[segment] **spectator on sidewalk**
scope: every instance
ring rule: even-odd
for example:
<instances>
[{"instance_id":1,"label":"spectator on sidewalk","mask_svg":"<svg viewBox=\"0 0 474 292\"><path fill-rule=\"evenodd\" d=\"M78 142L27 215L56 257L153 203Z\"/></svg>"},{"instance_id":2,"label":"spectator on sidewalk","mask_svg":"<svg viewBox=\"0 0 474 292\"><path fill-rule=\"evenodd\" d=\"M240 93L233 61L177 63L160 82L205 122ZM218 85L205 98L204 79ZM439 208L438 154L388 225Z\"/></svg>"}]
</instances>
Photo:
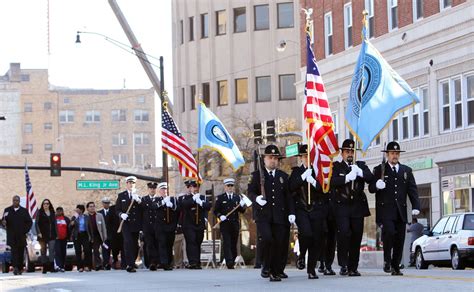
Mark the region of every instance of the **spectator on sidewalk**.
<instances>
[{"instance_id":1,"label":"spectator on sidewalk","mask_svg":"<svg viewBox=\"0 0 474 292\"><path fill-rule=\"evenodd\" d=\"M89 230L89 234L91 235L91 239L93 255L93 266L96 271L103 269L102 262L99 249L107 239L107 233L105 220L102 214L96 212L95 207L95 202L88 202L86 207L87 207L89 218L89 222L88 226Z\"/></svg>"},{"instance_id":2,"label":"spectator on sidewalk","mask_svg":"<svg viewBox=\"0 0 474 292\"><path fill-rule=\"evenodd\" d=\"M90 243L92 239L91 235L87 227L89 223L89 216L84 213L85 209L84 205L80 204L76 206L76 214L72 217L70 222L72 238L74 242L75 253L76 257L77 270L80 272L84 271L89 272L91 267L91 250Z\"/></svg>"},{"instance_id":3,"label":"spectator on sidewalk","mask_svg":"<svg viewBox=\"0 0 474 292\"><path fill-rule=\"evenodd\" d=\"M69 230L70 219L64 215L64 211L62 207L56 207L56 216L57 236L55 244L55 262L57 267L56 271L65 272L65 264L67 244L68 240L70 237L70 228Z\"/></svg>"},{"instance_id":4,"label":"spectator on sidewalk","mask_svg":"<svg viewBox=\"0 0 474 292\"><path fill-rule=\"evenodd\" d=\"M54 268L55 248L55 242L57 237L56 220L55 211L49 199L44 199L39 210L36 218L35 225L38 241L41 247L41 262L43 266L42 273L45 274L49 271L51 272L55 272ZM48 248L48 256L45 254Z\"/></svg>"}]
</instances>

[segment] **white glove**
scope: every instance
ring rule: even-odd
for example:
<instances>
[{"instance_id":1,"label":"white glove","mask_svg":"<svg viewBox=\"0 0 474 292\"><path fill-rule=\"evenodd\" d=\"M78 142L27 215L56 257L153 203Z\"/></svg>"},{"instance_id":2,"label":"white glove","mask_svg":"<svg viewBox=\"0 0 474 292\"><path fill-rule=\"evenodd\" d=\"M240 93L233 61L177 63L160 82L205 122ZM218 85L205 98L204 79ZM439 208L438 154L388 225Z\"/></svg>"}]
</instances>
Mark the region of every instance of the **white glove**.
<instances>
[{"instance_id":1,"label":"white glove","mask_svg":"<svg viewBox=\"0 0 474 292\"><path fill-rule=\"evenodd\" d=\"M413 209L412 211L412 215L415 216L416 216L420 214L420 211L416 209Z\"/></svg>"},{"instance_id":2,"label":"white glove","mask_svg":"<svg viewBox=\"0 0 474 292\"><path fill-rule=\"evenodd\" d=\"M196 199L200 197L200 195L201 194L197 193L193 195L193 200L196 201Z\"/></svg>"},{"instance_id":3,"label":"white glove","mask_svg":"<svg viewBox=\"0 0 474 292\"><path fill-rule=\"evenodd\" d=\"M264 200L262 195L256 197L256 201L259 205L264 206L267 202L268 201Z\"/></svg>"},{"instance_id":4,"label":"white glove","mask_svg":"<svg viewBox=\"0 0 474 292\"><path fill-rule=\"evenodd\" d=\"M169 196L167 196L163 198L163 202L166 203L172 202L171 201Z\"/></svg>"},{"instance_id":5,"label":"white glove","mask_svg":"<svg viewBox=\"0 0 474 292\"><path fill-rule=\"evenodd\" d=\"M345 182L347 183L351 181L354 181L356 179L357 175L356 169L354 168L350 168L352 169L347 175L346 173Z\"/></svg>"},{"instance_id":6,"label":"white glove","mask_svg":"<svg viewBox=\"0 0 474 292\"><path fill-rule=\"evenodd\" d=\"M123 214L120 214L120 216L123 221L127 220L128 216L129 215L125 213L121 213Z\"/></svg>"},{"instance_id":7,"label":"white glove","mask_svg":"<svg viewBox=\"0 0 474 292\"><path fill-rule=\"evenodd\" d=\"M316 185L317 181L311 176L310 176L306 178L306 181L310 183L312 185L314 186L312 187L316 187Z\"/></svg>"},{"instance_id":8,"label":"white glove","mask_svg":"<svg viewBox=\"0 0 474 292\"><path fill-rule=\"evenodd\" d=\"M132 199L138 203L141 203L141 199L140 196L135 193L132 194Z\"/></svg>"},{"instance_id":9,"label":"white glove","mask_svg":"<svg viewBox=\"0 0 474 292\"><path fill-rule=\"evenodd\" d=\"M167 201L166 203L165 201L166 207L171 208L173 207L173 205L171 201Z\"/></svg>"},{"instance_id":10,"label":"white glove","mask_svg":"<svg viewBox=\"0 0 474 292\"><path fill-rule=\"evenodd\" d=\"M384 181L380 179L378 180L377 180L376 184L376 188L380 190L385 189L386 185Z\"/></svg>"},{"instance_id":11,"label":"white glove","mask_svg":"<svg viewBox=\"0 0 474 292\"><path fill-rule=\"evenodd\" d=\"M226 220L228 218L224 215L222 215L218 218L220 218L221 222Z\"/></svg>"},{"instance_id":12,"label":"white glove","mask_svg":"<svg viewBox=\"0 0 474 292\"><path fill-rule=\"evenodd\" d=\"M291 214L288 216L288 220L290 224L294 224L295 223L295 219L296 219L295 215Z\"/></svg>"},{"instance_id":13,"label":"white glove","mask_svg":"<svg viewBox=\"0 0 474 292\"><path fill-rule=\"evenodd\" d=\"M245 200L241 199L239 203L242 208L246 205Z\"/></svg>"},{"instance_id":14,"label":"white glove","mask_svg":"<svg viewBox=\"0 0 474 292\"><path fill-rule=\"evenodd\" d=\"M304 173L301 176L301 177L303 181L307 180L308 177L311 177L312 173L312 169L311 168L307 168L309 169L306 169Z\"/></svg>"},{"instance_id":15,"label":"white glove","mask_svg":"<svg viewBox=\"0 0 474 292\"><path fill-rule=\"evenodd\" d=\"M355 164L350 166L352 167L351 168L356 170L356 175L360 177L363 177L363 172L361 168L357 166L359 165Z\"/></svg>"},{"instance_id":16,"label":"white glove","mask_svg":"<svg viewBox=\"0 0 474 292\"><path fill-rule=\"evenodd\" d=\"M197 198L196 198L195 202L200 206L202 207L203 203L203 202L199 197Z\"/></svg>"}]
</instances>

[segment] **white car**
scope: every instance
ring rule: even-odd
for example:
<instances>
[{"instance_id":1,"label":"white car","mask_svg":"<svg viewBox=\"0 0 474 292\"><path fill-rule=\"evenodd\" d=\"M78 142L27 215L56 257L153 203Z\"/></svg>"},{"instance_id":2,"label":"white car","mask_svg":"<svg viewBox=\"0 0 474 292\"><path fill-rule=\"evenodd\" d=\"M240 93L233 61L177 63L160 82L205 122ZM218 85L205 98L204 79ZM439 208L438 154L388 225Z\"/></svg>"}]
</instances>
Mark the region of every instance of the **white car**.
<instances>
[{"instance_id":1,"label":"white car","mask_svg":"<svg viewBox=\"0 0 474 292\"><path fill-rule=\"evenodd\" d=\"M467 213L459 213L446 215L439 220L428 234L422 236L414 241L411 248L411 252L415 260L415 265L417 269L427 269L429 264L441 266L446 265L450 265L453 269L458 270L463 269L469 265L473 266L474 260L474 211Z\"/></svg>"}]
</instances>

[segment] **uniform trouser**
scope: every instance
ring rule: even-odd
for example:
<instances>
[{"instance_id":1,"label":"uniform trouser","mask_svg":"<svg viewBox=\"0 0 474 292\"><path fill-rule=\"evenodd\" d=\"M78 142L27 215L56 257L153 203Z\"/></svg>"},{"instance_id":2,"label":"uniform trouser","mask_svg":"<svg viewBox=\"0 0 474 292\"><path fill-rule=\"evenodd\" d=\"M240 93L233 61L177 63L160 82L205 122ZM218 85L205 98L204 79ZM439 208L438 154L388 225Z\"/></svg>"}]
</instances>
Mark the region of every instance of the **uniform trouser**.
<instances>
[{"instance_id":1,"label":"uniform trouser","mask_svg":"<svg viewBox=\"0 0 474 292\"><path fill-rule=\"evenodd\" d=\"M286 266L288 259L289 250L290 234L290 225L288 225L284 227L284 232L282 244L281 255L280 272L283 272Z\"/></svg>"},{"instance_id":2,"label":"uniform trouser","mask_svg":"<svg viewBox=\"0 0 474 292\"><path fill-rule=\"evenodd\" d=\"M403 252L403 248L405 237L406 227L406 223L400 218L392 220L382 220L382 234L384 257L384 263L390 263L392 268L398 270Z\"/></svg>"},{"instance_id":3,"label":"uniform trouser","mask_svg":"<svg viewBox=\"0 0 474 292\"><path fill-rule=\"evenodd\" d=\"M204 230L194 228L190 228L183 228L183 231L186 243L186 251L190 266L191 265L195 265L199 266L200 264L201 245L204 237Z\"/></svg>"},{"instance_id":4,"label":"uniform trouser","mask_svg":"<svg viewBox=\"0 0 474 292\"><path fill-rule=\"evenodd\" d=\"M327 217L325 221L327 226L324 231L323 240L321 247L321 257L320 255L321 264L324 264L325 268L328 269L332 268L333 260L334 262L336 243L336 230L337 228L335 219L331 217L331 218Z\"/></svg>"},{"instance_id":5,"label":"uniform trouser","mask_svg":"<svg viewBox=\"0 0 474 292\"><path fill-rule=\"evenodd\" d=\"M160 231L156 231L158 236L158 240L159 260L161 265L163 265L168 266L172 264L173 260L173 250L175 239L175 231L168 231L158 230Z\"/></svg>"},{"instance_id":6,"label":"uniform trouser","mask_svg":"<svg viewBox=\"0 0 474 292\"><path fill-rule=\"evenodd\" d=\"M223 248L225 261L227 265L233 265L237 256L237 244L240 228L238 221L228 221L228 220L221 223L220 226L221 235L223 240Z\"/></svg>"},{"instance_id":7,"label":"uniform trouser","mask_svg":"<svg viewBox=\"0 0 474 292\"><path fill-rule=\"evenodd\" d=\"M146 250L146 252L148 259L148 263L156 265L159 261L159 238L157 233L153 230L148 230L144 231L144 238Z\"/></svg>"},{"instance_id":8,"label":"uniform trouser","mask_svg":"<svg viewBox=\"0 0 474 292\"><path fill-rule=\"evenodd\" d=\"M110 257L112 248L110 240L111 239L106 239L104 243L106 244L108 248L105 248L103 245L101 249L102 254L102 258L103 262L102 263L104 267L110 265ZM108 237L109 238L109 234Z\"/></svg>"},{"instance_id":9,"label":"uniform trouser","mask_svg":"<svg viewBox=\"0 0 474 292\"><path fill-rule=\"evenodd\" d=\"M95 235L92 243L93 263L93 267L96 268L101 267L102 265L102 261L100 257L100 253L99 249L101 248L102 244L102 240L100 237L100 235Z\"/></svg>"},{"instance_id":10,"label":"uniform trouser","mask_svg":"<svg viewBox=\"0 0 474 292\"><path fill-rule=\"evenodd\" d=\"M120 234L115 232L112 237L109 245L111 248L113 261L114 265L118 260L119 253L121 256L121 265L122 267L126 267L126 263L124 254L123 243L123 237L121 232Z\"/></svg>"},{"instance_id":11,"label":"uniform trouser","mask_svg":"<svg viewBox=\"0 0 474 292\"><path fill-rule=\"evenodd\" d=\"M281 264L282 260L281 257L283 253L282 249L286 240L284 236L287 236L287 228L285 225L262 222L257 222L257 227L260 233L259 239L261 242L261 246L263 249L263 270L266 270L275 275L281 274L283 272L281 269L282 265Z\"/></svg>"},{"instance_id":12,"label":"uniform trouser","mask_svg":"<svg viewBox=\"0 0 474 292\"><path fill-rule=\"evenodd\" d=\"M76 239L74 240L74 244L76 259L76 264L78 269L84 268L85 266L90 268L91 266L91 250L88 233L86 232L79 232ZM84 259L82 256L83 252L84 254Z\"/></svg>"},{"instance_id":13,"label":"uniform trouser","mask_svg":"<svg viewBox=\"0 0 474 292\"><path fill-rule=\"evenodd\" d=\"M325 219L323 218L314 218L312 219L307 216L301 214L297 223L299 227L299 237L300 251L304 249L304 252L308 251L307 273L314 273L317 261L320 257L324 231ZM305 254L299 256L304 259Z\"/></svg>"},{"instance_id":14,"label":"uniform trouser","mask_svg":"<svg viewBox=\"0 0 474 292\"><path fill-rule=\"evenodd\" d=\"M124 257L121 259L125 258L126 264L128 266L134 267L136 259L138 255L139 248L138 244L139 232L137 231L131 231L128 225L129 224L124 223L122 231L123 241L123 245Z\"/></svg>"},{"instance_id":15,"label":"uniform trouser","mask_svg":"<svg viewBox=\"0 0 474 292\"><path fill-rule=\"evenodd\" d=\"M260 232L257 225L257 237L256 246L255 265L257 266L262 265L263 261L263 249L262 244L260 239L261 237Z\"/></svg>"},{"instance_id":16,"label":"uniform trouser","mask_svg":"<svg viewBox=\"0 0 474 292\"><path fill-rule=\"evenodd\" d=\"M186 243L184 239L184 234L180 233L176 233L175 236L175 240L173 246L174 255L173 259L173 263L175 267L182 267L187 260L187 256L185 252L186 247Z\"/></svg>"},{"instance_id":17,"label":"uniform trouser","mask_svg":"<svg viewBox=\"0 0 474 292\"><path fill-rule=\"evenodd\" d=\"M349 217L336 217L337 225L337 248L339 265L347 267L349 271L356 271L358 267L359 258L360 254L360 246L363 234L364 222L364 217L353 218Z\"/></svg>"},{"instance_id":18,"label":"uniform trouser","mask_svg":"<svg viewBox=\"0 0 474 292\"><path fill-rule=\"evenodd\" d=\"M16 268L20 270L23 268L24 264L24 259L25 245L23 244L20 245L14 244L11 246L11 250L12 264L13 268Z\"/></svg>"},{"instance_id":19,"label":"uniform trouser","mask_svg":"<svg viewBox=\"0 0 474 292\"><path fill-rule=\"evenodd\" d=\"M45 241L41 239L39 241L40 246L41 262L43 265L43 270L45 267L47 268L49 264L53 265L55 254L55 240ZM47 248L49 253L46 257L47 250ZM50 268L55 268L53 267L52 267Z\"/></svg>"},{"instance_id":20,"label":"uniform trouser","mask_svg":"<svg viewBox=\"0 0 474 292\"><path fill-rule=\"evenodd\" d=\"M56 239L55 244L55 260L56 266L62 269L66 268L65 267L65 263L67 244L67 239Z\"/></svg>"}]
</instances>

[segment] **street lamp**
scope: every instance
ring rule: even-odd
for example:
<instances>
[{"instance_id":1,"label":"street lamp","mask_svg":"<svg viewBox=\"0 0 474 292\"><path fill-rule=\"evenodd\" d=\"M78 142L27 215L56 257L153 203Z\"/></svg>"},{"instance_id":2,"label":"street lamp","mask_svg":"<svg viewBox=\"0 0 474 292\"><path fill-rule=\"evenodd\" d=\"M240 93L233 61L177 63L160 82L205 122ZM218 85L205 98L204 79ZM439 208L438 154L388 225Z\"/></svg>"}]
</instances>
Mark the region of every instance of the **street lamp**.
<instances>
[{"instance_id":1,"label":"street lamp","mask_svg":"<svg viewBox=\"0 0 474 292\"><path fill-rule=\"evenodd\" d=\"M290 40L280 40L279 44L277 45L276 50L279 52L284 52L286 48L288 43L291 43L298 44L297 42Z\"/></svg>"}]
</instances>

